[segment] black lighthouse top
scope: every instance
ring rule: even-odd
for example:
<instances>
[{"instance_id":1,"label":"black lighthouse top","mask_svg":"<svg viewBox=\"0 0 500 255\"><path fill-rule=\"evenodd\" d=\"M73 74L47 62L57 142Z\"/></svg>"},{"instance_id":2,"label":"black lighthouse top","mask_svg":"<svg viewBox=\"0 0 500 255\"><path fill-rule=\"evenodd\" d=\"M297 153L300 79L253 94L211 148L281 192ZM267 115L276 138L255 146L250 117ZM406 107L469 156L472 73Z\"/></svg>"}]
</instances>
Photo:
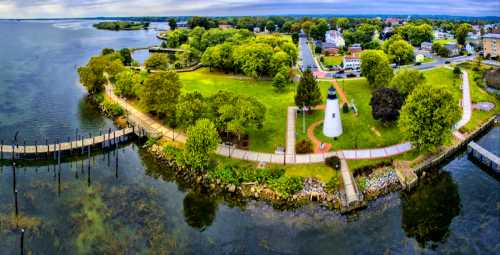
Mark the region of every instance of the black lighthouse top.
<instances>
[{"instance_id":1,"label":"black lighthouse top","mask_svg":"<svg viewBox=\"0 0 500 255\"><path fill-rule=\"evenodd\" d=\"M337 95L336 90L332 85L328 90L328 94L327 99L328 99L332 100L337 99Z\"/></svg>"}]
</instances>

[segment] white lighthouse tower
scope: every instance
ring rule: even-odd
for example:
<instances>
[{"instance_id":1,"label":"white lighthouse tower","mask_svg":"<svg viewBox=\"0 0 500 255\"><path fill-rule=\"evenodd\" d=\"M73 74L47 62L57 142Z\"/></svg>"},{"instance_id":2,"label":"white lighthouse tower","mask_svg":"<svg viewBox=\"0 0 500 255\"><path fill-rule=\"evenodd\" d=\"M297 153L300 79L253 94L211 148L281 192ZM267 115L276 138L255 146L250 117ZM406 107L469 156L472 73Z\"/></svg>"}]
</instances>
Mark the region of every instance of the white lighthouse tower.
<instances>
[{"instance_id":1,"label":"white lighthouse tower","mask_svg":"<svg viewBox=\"0 0 500 255\"><path fill-rule=\"evenodd\" d=\"M326 105L324 121L323 126L323 132L325 136L330 137L337 137L341 135L343 131L342 126L340 115L340 109L336 90L333 86L328 89L328 93Z\"/></svg>"}]
</instances>

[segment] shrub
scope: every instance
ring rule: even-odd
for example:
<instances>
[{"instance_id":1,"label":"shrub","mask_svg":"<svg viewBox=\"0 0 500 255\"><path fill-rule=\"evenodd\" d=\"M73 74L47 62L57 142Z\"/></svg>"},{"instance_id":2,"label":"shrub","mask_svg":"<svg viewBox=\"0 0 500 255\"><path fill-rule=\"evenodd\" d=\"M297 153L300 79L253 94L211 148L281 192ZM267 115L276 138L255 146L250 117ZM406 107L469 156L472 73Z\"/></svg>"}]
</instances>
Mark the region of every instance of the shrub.
<instances>
[{"instance_id":1,"label":"shrub","mask_svg":"<svg viewBox=\"0 0 500 255\"><path fill-rule=\"evenodd\" d=\"M304 140L299 141L296 145L296 153L300 154L311 153L313 152L313 146L311 141L303 139Z\"/></svg>"},{"instance_id":2,"label":"shrub","mask_svg":"<svg viewBox=\"0 0 500 255\"><path fill-rule=\"evenodd\" d=\"M104 99L101 105L101 107L104 113L108 114L113 117L115 117L122 116L124 113L124 111L118 104L105 99Z\"/></svg>"},{"instance_id":3,"label":"shrub","mask_svg":"<svg viewBox=\"0 0 500 255\"><path fill-rule=\"evenodd\" d=\"M276 90L281 91L284 89L286 84L287 80L286 76L279 72L274 77L272 81L272 85Z\"/></svg>"},{"instance_id":4,"label":"shrub","mask_svg":"<svg viewBox=\"0 0 500 255\"><path fill-rule=\"evenodd\" d=\"M365 176L361 176L356 179L356 180L358 187L358 188L360 192L364 192L364 191L366 188L367 184L367 180Z\"/></svg>"},{"instance_id":5,"label":"shrub","mask_svg":"<svg viewBox=\"0 0 500 255\"><path fill-rule=\"evenodd\" d=\"M231 184L238 185L242 183L249 182L257 182L261 184L265 184L271 180L277 179L284 175L285 172L284 169L276 168L271 168L259 169L247 167L243 167L235 165L220 165L208 173L211 178L219 179L222 183L227 184Z\"/></svg>"},{"instance_id":6,"label":"shrub","mask_svg":"<svg viewBox=\"0 0 500 255\"><path fill-rule=\"evenodd\" d=\"M348 113L349 111L349 107L347 103L345 103L342 105L342 109L343 113Z\"/></svg>"},{"instance_id":7,"label":"shrub","mask_svg":"<svg viewBox=\"0 0 500 255\"><path fill-rule=\"evenodd\" d=\"M460 67L456 66L455 66L453 70L454 75L457 77L459 77L461 73L461 71Z\"/></svg>"},{"instance_id":8,"label":"shrub","mask_svg":"<svg viewBox=\"0 0 500 255\"><path fill-rule=\"evenodd\" d=\"M325 187L326 191L331 193L337 190L340 182L339 181L339 176L337 175L335 175L331 177L328 182L327 182Z\"/></svg>"},{"instance_id":9,"label":"shrub","mask_svg":"<svg viewBox=\"0 0 500 255\"><path fill-rule=\"evenodd\" d=\"M159 141L159 139L157 138L149 137L145 144L145 146L150 147L158 143Z\"/></svg>"},{"instance_id":10,"label":"shrub","mask_svg":"<svg viewBox=\"0 0 500 255\"><path fill-rule=\"evenodd\" d=\"M325 160L326 165L333 168L334 169L339 170L341 166L340 158L337 156L330 156L332 157L327 157Z\"/></svg>"},{"instance_id":11,"label":"shrub","mask_svg":"<svg viewBox=\"0 0 500 255\"><path fill-rule=\"evenodd\" d=\"M315 49L315 53L320 54L321 52L321 47L320 46L316 46Z\"/></svg>"},{"instance_id":12,"label":"shrub","mask_svg":"<svg viewBox=\"0 0 500 255\"><path fill-rule=\"evenodd\" d=\"M171 145L165 145L163 148L163 152L167 160L174 160L177 156L178 154L182 154L182 152L178 149L175 147Z\"/></svg>"},{"instance_id":13,"label":"shrub","mask_svg":"<svg viewBox=\"0 0 500 255\"><path fill-rule=\"evenodd\" d=\"M269 181L269 187L279 194L281 197L286 198L302 190L303 186L303 177L293 176L290 177L284 175L277 179L273 179Z\"/></svg>"}]
</instances>

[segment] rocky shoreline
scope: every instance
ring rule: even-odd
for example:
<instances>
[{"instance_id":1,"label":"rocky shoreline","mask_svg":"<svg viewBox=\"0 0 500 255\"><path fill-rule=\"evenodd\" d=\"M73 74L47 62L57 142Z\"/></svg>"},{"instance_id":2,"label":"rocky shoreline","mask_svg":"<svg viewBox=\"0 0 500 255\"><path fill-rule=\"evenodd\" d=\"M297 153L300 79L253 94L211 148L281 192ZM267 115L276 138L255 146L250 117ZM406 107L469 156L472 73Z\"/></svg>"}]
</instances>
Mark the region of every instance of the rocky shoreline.
<instances>
[{"instance_id":1,"label":"rocky shoreline","mask_svg":"<svg viewBox=\"0 0 500 255\"><path fill-rule=\"evenodd\" d=\"M332 209L340 209L342 200L345 195L341 190L337 190L332 193L325 190L325 183L314 178L305 178L302 190L287 198L283 198L277 193L265 185L253 182L243 183L241 185L225 184L218 179L213 180L207 173L200 175L199 172L177 164L173 155L168 155L163 151L161 146L155 144L146 148L152 155L157 159L172 168L178 178L188 183L191 183L194 188L206 193L228 195L242 199L249 199L266 201L278 206L288 208L292 208L300 206L310 202L316 202L325 207ZM376 170L367 178L367 186L364 192L366 200L373 200L390 192L399 190L401 186L397 177L394 171L389 171L385 174L381 174Z\"/></svg>"}]
</instances>

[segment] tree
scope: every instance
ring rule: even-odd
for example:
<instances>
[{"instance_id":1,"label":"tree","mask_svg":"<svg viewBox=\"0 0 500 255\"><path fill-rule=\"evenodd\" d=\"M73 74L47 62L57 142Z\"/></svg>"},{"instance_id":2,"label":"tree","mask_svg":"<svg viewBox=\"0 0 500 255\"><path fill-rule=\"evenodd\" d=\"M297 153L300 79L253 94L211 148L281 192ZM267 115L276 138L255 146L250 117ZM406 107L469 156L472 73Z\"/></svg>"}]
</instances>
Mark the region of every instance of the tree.
<instances>
[{"instance_id":1,"label":"tree","mask_svg":"<svg viewBox=\"0 0 500 255\"><path fill-rule=\"evenodd\" d=\"M287 81L285 76L280 72L278 73L277 73L273 79L272 84L274 88L278 91L280 91L284 90Z\"/></svg>"},{"instance_id":2,"label":"tree","mask_svg":"<svg viewBox=\"0 0 500 255\"><path fill-rule=\"evenodd\" d=\"M193 47L201 51L205 50L206 48L201 43L203 34L204 34L206 30L202 27L196 27L190 31L188 40L191 47Z\"/></svg>"},{"instance_id":3,"label":"tree","mask_svg":"<svg viewBox=\"0 0 500 255\"><path fill-rule=\"evenodd\" d=\"M410 23L410 24L405 25L397 30L398 33L403 36L404 39L408 40L411 44L416 46L421 45L422 42L428 42L432 41L433 37L433 33L432 26L425 24L415 25Z\"/></svg>"},{"instance_id":4,"label":"tree","mask_svg":"<svg viewBox=\"0 0 500 255\"><path fill-rule=\"evenodd\" d=\"M458 25L455 30L455 36L459 45L465 45L466 40L468 33L472 31L472 27L470 24L466 23L461 23L463 24Z\"/></svg>"},{"instance_id":5,"label":"tree","mask_svg":"<svg viewBox=\"0 0 500 255\"><path fill-rule=\"evenodd\" d=\"M145 66L147 69L158 70L164 70L168 69L169 65L169 61L167 56L166 54L158 53L153 53L155 54L151 54L145 61Z\"/></svg>"},{"instance_id":6,"label":"tree","mask_svg":"<svg viewBox=\"0 0 500 255\"><path fill-rule=\"evenodd\" d=\"M255 78L259 78L268 73L270 60L274 53L273 48L269 45L262 43L247 43L236 47L233 52L233 58L235 63L244 74Z\"/></svg>"},{"instance_id":7,"label":"tree","mask_svg":"<svg viewBox=\"0 0 500 255\"><path fill-rule=\"evenodd\" d=\"M274 22L270 20L266 23L265 29L266 28L267 31L272 33L273 32L276 30L276 27Z\"/></svg>"},{"instance_id":8,"label":"tree","mask_svg":"<svg viewBox=\"0 0 500 255\"><path fill-rule=\"evenodd\" d=\"M220 141L220 139L215 126L210 120L206 119L201 119L196 122L196 124L188 129L187 136L186 145L184 153L187 163L195 169L199 171L204 171L205 167L208 165L210 157L215 151Z\"/></svg>"},{"instance_id":9,"label":"tree","mask_svg":"<svg viewBox=\"0 0 500 255\"><path fill-rule=\"evenodd\" d=\"M302 23L301 27L305 34L309 37L310 35L311 30L314 25L315 24L311 21L306 21Z\"/></svg>"},{"instance_id":10,"label":"tree","mask_svg":"<svg viewBox=\"0 0 500 255\"><path fill-rule=\"evenodd\" d=\"M461 73L462 73L460 67L456 66L455 66L453 70L453 73L456 78L460 77Z\"/></svg>"},{"instance_id":11,"label":"tree","mask_svg":"<svg viewBox=\"0 0 500 255\"><path fill-rule=\"evenodd\" d=\"M131 65L133 60L130 49L126 48L124 48L119 51L120 54L123 59L123 63L125 66L129 66Z\"/></svg>"},{"instance_id":12,"label":"tree","mask_svg":"<svg viewBox=\"0 0 500 255\"><path fill-rule=\"evenodd\" d=\"M169 69L169 71L150 74L146 79L140 91L140 100L142 104L148 111L156 113L160 115L166 115L169 117L175 116L176 105L179 97L182 85L175 71Z\"/></svg>"},{"instance_id":13,"label":"tree","mask_svg":"<svg viewBox=\"0 0 500 255\"><path fill-rule=\"evenodd\" d=\"M102 48L101 55L105 56L103 55L107 55L115 52L114 49L110 48L104 48L103 50Z\"/></svg>"},{"instance_id":14,"label":"tree","mask_svg":"<svg viewBox=\"0 0 500 255\"><path fill-rule=\"evenodd\" d=\"M106 67L107 63L106 59L102 57L92 57L87 65L83 67L78 68L79 78L80 76L80 81L90 94L95 94L99 92L103 89L106 80L104 76L104 71Z\"/></svg>"},{"instance_id":15,"label":"tree","mask_svg":"<svg viewBox=\"0 0 500 255\"><path fill-rule=\"evenodd\" d=\"M322 100L321 99L321 93L317 82L310 69L307 69L303 74L300 80L295 97L295 104L299 107L305 106L309 108L321 104Z\"/></svg>"},{"instance_id":16,"label":"tree","mask_svg":"<svg viewBox=\"0 0 500 255\"><path fill-rule=\"evenodd\" d=\"M393 71L389 63L388 57L383 51L379 50L366 50L361 56L361 74L366 77L370 86L374 88L383 87L387 86L391 80L393 76Z\"/></svg>"},{"instance_id":17,"label":"tree","mask_svg":"<svg viewBox=\"0 0 500 255\"><path fill-rule=\"evenodd\" d=\"M424 84L425 82L425 76L419 71L415 69L403 69L398 71L394 77L391 81L389 87L397 90L402 96L406 98L414 89Z\"/></svg>"},{"instance_id":18,"label":"tree","mask_svg":"<svg viewBox=\"0 0 500 255\"><path fill-rule=\"evenodd\" d=\"M451 135L453 125L459 120L461 110L451 92L443 88L426 85L415 88L407 99L401 111L401 115L398 124L405 138L413 143L420 151L430 150L448 141Z\"/></svg>"},{"instance_id":19,"label":"tree","mask_svg":"<svg viewBox=\"0 0 500 255\"><path fill-rule=\"evenodd\" d=\"M298 32L294 32L293 34L292 32L292 40L294 44L298 44L299 38L299 34Z\"/></svg>"},{"instance_id":20,"label":"tree","mask_svg":"<svg viewBox=\"0 0 500 255\"><path fill-rule=\"evenodd\" d=\"M318 40L324 41L326 32L330 29L329 28L327 22L323 20L324 21L320 21L317 25L312 26L311 29L310 33L312 38Z\"/></svg>"},{"instance_id":21,"label":"tree","mask_svg":"<svg viewBox=\"0 0 500 255\"><path fill-rule=\"evenodd\" d=\"M128 97L133 97L137 96L137 90L139 85L141 81L140 75L131 70L124 70L116 75L115 79L115 83L114 92L116 95Z\"/></svg>"},{"instance_id":22,"label":"tree","mask_svg":"<svg viewBox=\"0 0 500 255\"><path fill-rule=\"evenodd\" d=\"M372 91L372 97L370 101L370 104L372 108L372 115L374 119L379 120L386 122L397 120L399 116L399 112L403 104L403 99L401 95L396 90L388 88L379 88Z\"/></svg>"},{"instance_id":23,"label":"tree","mask_svg":"<svg viewBox=\"0 0 500 255\"><path fill-rule=\"evenodd\" d=\"M170 30L176 30L177 26L177 23L175 18L171 18L168 20L168 24L170 28Z\"/></svg>"},{"instance_id":24,"label":"tree","mask_svg":"<svg viewBox=\"0 0 500 255\"><path fill-rule=\"evenodd\" d=\"M176 106L176 120L178 126L185 129L195 124L197 120L201 119L203 117L207 114L207 104L203 96L198 92L193 92L181 96L177 105Z\"/></svg>"},{"instance_id":25,"label":"tree","mask_svg":"<svg viewBox=\"0 0 500 255\"><path fill-rule=\"evenodd\" d=\"M388 53L389 57L391 60L399 65L407 64L412 62L414 58L414 50L413 46L408 43L404 40L399 40L395 41L390 45L389 45L387 53Z\"/></svg>"},{"instance_id":26,"label":"tree","mask_svg":"<svg viewBox=\"0 0 500 255\"><path fill-rule=\"evenodd\" d=\"M122 60L118 59L116 59L107 64L107 65L104 71L108 74L109 79L113 82L115 82L115 77L118 73L122 72L125 68L122 62Z\"/></svg>"}]
</instances>

